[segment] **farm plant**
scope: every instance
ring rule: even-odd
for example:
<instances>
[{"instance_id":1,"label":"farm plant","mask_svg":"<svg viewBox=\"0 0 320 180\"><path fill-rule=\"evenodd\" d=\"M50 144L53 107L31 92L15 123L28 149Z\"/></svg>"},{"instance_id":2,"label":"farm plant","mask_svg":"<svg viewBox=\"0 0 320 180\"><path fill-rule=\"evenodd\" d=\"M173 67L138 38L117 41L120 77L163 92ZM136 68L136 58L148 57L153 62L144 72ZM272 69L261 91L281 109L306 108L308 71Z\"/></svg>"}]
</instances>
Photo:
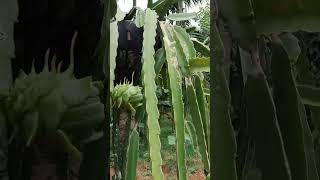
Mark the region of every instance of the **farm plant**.
<instances>
[{"instance_id":1,"label":"farm plant","mask_svg":"<svg viewBox=\"0 0 320 180\"><path fill-rule=\"evenodd\" d=\"M209 158L209 104L208 83L203 76L203 72L209 72L209 57L204 56L198 57L193 41L185 29L179 26L171 24L167 21L159 21L157 11L150 7L145 10L137 9L134 20L137 27L143 27L142 62L140 85L134 86L126 80L119 84L114 84L116 61L118 30L116 23L124 18L123 13L118 9L115 20L110 25L113 37L110 42L110 71L111 101L113 106L112 125L112 139L114 147L111 149L112 155L116 167L116 175L112 178L131 180L136 179L136 171L141 134L141 130L138 128L137 123L146 123L147 131L147 137L151 163L152 177L157 180L166 179L162 170L163 161L161 153L160 131L159 118L159 100L157 94L157 87L168 88L170 96L170 103L171 111L174 122L176 139L177 177L180 179L187 179L186 153L185 150L186 132L193 138L194 148L199 150L203 164L203 171L205 175L209 177L209 171L210 167ZM173 21L185 21L195 17L192 13L175 13L164 17ZM163 46L155 52L154 46L156 42L157 24L159 24ZM124 132L119 125L125 116L126 127ZM206 54L209 54L209 48L201 43ZM185 114L190 111L191 117L188 122ZM117 136L122 143L117 145ZM127 140L122 141L123 135ZM166 79L167 84L162 82ZM118 148L122 149L119 153Z\"/></svg>"},{"instance_id":2,"label":"farm plant","mask_svg":"<svg viewBox=\"0 0 320 180\"><path fill-rule=\"evenodd\" d=\"M260 180L318 180L320 171L318 151L319 143L318 137L319 127L319 105L320 89L315 86L314 79L310 70L310 61L307 56L307 52L301 40L301 32L319 32L319 12L320 2L312 0L299 1L289 0L266 1L254 0L213 0L211 4L211 55L212 59L211 68L211 88L212 119L211 128L212 136L210 149L212 166L210 172L212 180L247 180L251 179Z\"/></svg>"},{"instance_id":3,"label":"farm plant","mask_svg":"<svg viewBox=\"0 0 320 180\"><path fill-rule=\"evenodd\" d=\"M104 109L99 96L99 91L94 85L90 77L86 77L81 79L76 79L73 74L74 64L73 49L77 33L75 33L72 43L69 68L65 71L61 72L61 62L56 69L55 56L51 62L51 66L49 66L49 50L47 51L43 70L37 74L33 65L30 75L21 70L20 76L15 80L13 85L10 89L8 96L4 100L3 105L6 122L11 130L10 136L8 140L8 145L13 141L21 143L24 148L35 148L41 144L47 148L51 147L50 153L57 152L65 154L72 162L81 163L82 158L82 154L79 148L91 141L100 138L103 134L95 129L104 121ZM77 92L73 92L73 88L77 88Z\"/></svg>"},{"instance_id":4,"label":"farm plant","mask_svg":"<svg viewBox=\"0 0 320 180\"><path fill-rule=\"evenodd\" d=\"M149 3L149 7L146 11L138 10L135 21L139 27L144 27L143 42L141 81L140 87L133 84L126 80L119 84L114 85L117 50L117 23L124 18L124 14L119 11L116 1L103 1L104 11L100 40L96 52L99 62L103 62L103 69L105 76L104 83L92 81L91 77L75 78L73 49L76 42L76 33L71 43L69 68L65 71L61 71L62 64L55 64L56 57L48 50L44 58L44 65L41 71L37 73L33 65L30 73L21 72L19 76L13 80L11 69L11 59L14 55L14 43L13 28L18 16L18 6L16 1L10 1L10 8L6 9L2 4L1 29L1 85L0 89L1 111L0 117L1 129L1 136L0 151L1 159L7 159L8 151L8 145L22 147L17 154L23 155L26 151L32 149L35 153L31 154L40 159L40 165L44 165L54 159L55 155L64 156L67 161L53 166L62 169L67 168L67 172L55 172L54 176L59 179L63 178L74 179L102 179L106 170L102 164L106 159L97 155L104 150L101 141L106 136L111 135L106 144L114 150L120 150L114 157L116 162L122 162L117 170L117 179L135 179L139 145L140 132L135 124L146 121L150 155L152 166L152 174L155 179L163 179L160 134L157 86L163 84L158 76L167 74L169 85L165 88L170 88L172 112L175 124L177 144L177 162L179 179L186 179L185 140L185 132L190 133L195 145L201 154L204 166L203 172L209 173L208 136L208 128L209 124L207 99L209 94L204 92L208 84L203 78L202 72L208 72L209 66L209 57L197 57L195 47L186 31L182 28L164 22L160 22L162 38L164 46L156 53L154 49L158 15L174 21L184 21L194 17L193 13L173 14L167 16L163 8L179 2L162 1L157 3ZM1 161L0 168L1 178L8 178L7 171L7 161ZM122 116L127 127L124 135L117 125L117 121L121 122ZM190 109L192 113L192 121L185 122L185 107ZM21 173L22 167L16 175L16 179L21 179L25 172ZM28 174L34 178L42 175L46 172L37 171L38 174ZM36 165L31 163L30 169L37 169ZM71 169L76 173L74 178L70 175ZM194 126L193 131L185 125ZM19 163L24 160L17 162L11 160L12 164ZM203 46L207 54L209 49ZM124 142L118 147L118 142ZM113 136L117 133L121 136Z\"/></svg>"},{"instance_id":5,"label":"farm plant","mask_svg":"<svg viewBox=\"0 0 320 180\"><path fill-rule=\"evenodd\" d=\"M69 65L65 71L61 70L64 65L64 61L56 63L59 59L48 49L44 58L39 60L44 64L40 72L36 72L35 66L36 62L32 63L31 73L25 73L31 70L29 68L25 71L21 70L19 76L13 79L11 70L12 64L11 60L14 56L15 47L14 40L14 25L17 21L18 14L19 10L17 1L1 1L1 35L0 39L1 43L0 52L1 63L0 70L1 76L0 105L1 109L0 114L0 160L0 179L37 179L41 177L48 178L47 176L58 179L97 179L97 177L105 176L105 171L96 172L92 176L92 169L87 168L90 154L85 146L102 138L104 134L102 128L105 118L105 109L100 97L99 89L95 85L91 77L87 76L79 79L75 77L74 70L74 49L76 42L77 32L75 33L71 43ZM31 166L27 168L33 171L26 173L26 164ZM99 160L90 166L94 167L102 161ZM15 174L9 174L7 170L11 168ZM27 163L25 160L26 155L31 157ZM66 159L58 162L57 157ZM16 148L17 152L7 151ZM39 170L39 167L46 167L43 169ZM108 2L105 7L110 7ZM15 167L8 167L10 165Z\"/></svg>"}]
</instances>

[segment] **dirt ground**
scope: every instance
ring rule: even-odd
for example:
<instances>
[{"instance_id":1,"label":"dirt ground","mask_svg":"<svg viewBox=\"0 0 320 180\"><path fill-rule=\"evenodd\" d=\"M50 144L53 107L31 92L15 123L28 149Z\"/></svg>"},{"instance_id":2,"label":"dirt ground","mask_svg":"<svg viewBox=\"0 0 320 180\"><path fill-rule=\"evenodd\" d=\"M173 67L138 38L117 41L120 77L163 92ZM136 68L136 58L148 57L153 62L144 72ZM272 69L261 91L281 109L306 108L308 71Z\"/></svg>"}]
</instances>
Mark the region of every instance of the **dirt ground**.
<instances>
[{"instance_id":1,"label":"dirt ground","mask_svg":"<svg viewBox=\"0 0 320 180\"><path fill-rule=\"evenodd\" d=\"M137 169L138 169L137 174L137 180L153 180L150 169L147 165L143 163L139 163ZM166 165L165 164L162 168L163 172L165 176L165 179L170 180L177 180L177 174L176 169L171 169ZM202 171L199 170L189 175L188 180L204 180L205 178L205 177Z\"/></svg>"},{"instance_id":2,"label":"dirt ground","mask_svg":"<svg viewBox=\"0 0 320 180\"><path fill-rule=\"evenodd\" d=\"M153 180L151 173L151 170L148 165L142 162L139 162L137 168L137 180ZM166 165L164 165L162 168L164 174L166 179L169 180L175 180L177 179L176 170L174 169L169 170L171 169ZM204 180L205 178L205 177L202 171L198 170L189 175L188 180ZM110 179L112 179L112 175L114 175L114 171L111 167L110 172Z\"/></svg>"}]
</instances>

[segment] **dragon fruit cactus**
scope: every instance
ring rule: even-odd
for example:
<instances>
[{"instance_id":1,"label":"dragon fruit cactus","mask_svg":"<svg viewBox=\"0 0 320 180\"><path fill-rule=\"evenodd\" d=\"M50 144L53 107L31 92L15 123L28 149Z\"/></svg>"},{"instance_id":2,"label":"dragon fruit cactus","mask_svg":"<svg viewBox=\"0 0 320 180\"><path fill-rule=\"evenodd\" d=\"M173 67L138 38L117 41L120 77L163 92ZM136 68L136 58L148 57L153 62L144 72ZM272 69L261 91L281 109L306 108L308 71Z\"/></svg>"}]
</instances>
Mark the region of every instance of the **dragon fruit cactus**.
<instances>
[{"instance_id":1,"label":"dragon fruit cactus","mask_svg":"<svg viewBox=\"0 0 320 180\"><path fill-rule=\"evenodd\" d=\"M36 73L33 62L31 73L27 74L22 71L17 79L16 79L6 100L8 125L13 129L10 140L15 139L29 147L39 139L46 141L60 151L68 154L75 159L81 159L81 154L78 147L89 140L93 135L97 133L96 129L100 126L104 119L104 107L99 98L99 90L93 84L91 77L87 77L79 79L75 78L74 73L74 59L73 50L77 34L76 32L71 42L70 55L70 64L67 71L61 72L61 61L56 68L56 59L54 55L49 68L49 58L50 50L47 51L45 57L45 65L40 73Z\"/></svg>"}]
</instances>

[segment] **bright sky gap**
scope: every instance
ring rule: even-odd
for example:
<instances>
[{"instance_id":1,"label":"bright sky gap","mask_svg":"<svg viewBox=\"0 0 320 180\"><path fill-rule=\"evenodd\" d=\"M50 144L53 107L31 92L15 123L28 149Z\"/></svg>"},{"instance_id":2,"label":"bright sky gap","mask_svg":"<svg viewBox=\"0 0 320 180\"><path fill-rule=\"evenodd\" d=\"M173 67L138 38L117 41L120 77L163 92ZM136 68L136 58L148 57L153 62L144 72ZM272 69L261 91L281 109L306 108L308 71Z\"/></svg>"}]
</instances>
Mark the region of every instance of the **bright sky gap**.
<instances>
[{"instance_id":1,"label":"bright sky gap","mask_svg":"<svg viewBox=\"0 0 320 180\"><path fill-rule=\"evenodd\" d=\"M120 9L124 12L128 12L132 9L133 5L133 1L131 0L118 0L118 4ZM209 1L208 0L198 5L192 5L192 7L188 8L187 6L186 10L188 12L199 12L199 10L207 4L205 3ZM137 0L136 3L137 3L137 7L140 7L141 9L145 9L147 8L147 4L148 0ZM191 25L194 26L198 26L198 22L197 24L194 20L191 20ZM156 2L158 0L153 0L153 2Z\"/></svg>"}]
</instances>

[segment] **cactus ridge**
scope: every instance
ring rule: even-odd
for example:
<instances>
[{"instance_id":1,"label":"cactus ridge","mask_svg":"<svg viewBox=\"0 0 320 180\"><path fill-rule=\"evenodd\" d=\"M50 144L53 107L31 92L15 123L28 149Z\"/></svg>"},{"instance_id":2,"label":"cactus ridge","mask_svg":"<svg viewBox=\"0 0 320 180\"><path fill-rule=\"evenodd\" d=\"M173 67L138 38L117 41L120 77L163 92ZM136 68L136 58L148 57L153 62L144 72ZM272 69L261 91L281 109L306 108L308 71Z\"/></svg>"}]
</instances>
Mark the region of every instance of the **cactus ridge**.
<instances>
[{"instance_id":1,"label":"cactus ridge","mask_svg":"<svg viewBox=\"0 0 320 180\"><path fill-rule=\"evenodd\" d=\"M77 158L80 158L80 152L72 145L73 141L82 142L90 136L104 119L104 107L99 98L99 91L93 84L91 77L76 79L74 75L74 55L73 55L77 32L76 32L72 39L70 51L70 63L68 68L63 72L61 72L62 61L56 65L56 56L54 55L49 66L49 62L50 48L46 51L43 68L40 73L36 73L33 61L30 74L27 74L22 70L11 88L10 93L6 100L7 118L10 125L13 126L14 132L11 136L11 140L17 138L22 139L26 146L31 146L37 137L52 139L55 142L60 142L56 145L61 149ZM78 136L80 133L82 136L79 140ZM88 136L83 136L84 133ZM78 139L73 138L77 136ZM81 114L84 116L79 116Z\"/></svg>"}]
</instances>

